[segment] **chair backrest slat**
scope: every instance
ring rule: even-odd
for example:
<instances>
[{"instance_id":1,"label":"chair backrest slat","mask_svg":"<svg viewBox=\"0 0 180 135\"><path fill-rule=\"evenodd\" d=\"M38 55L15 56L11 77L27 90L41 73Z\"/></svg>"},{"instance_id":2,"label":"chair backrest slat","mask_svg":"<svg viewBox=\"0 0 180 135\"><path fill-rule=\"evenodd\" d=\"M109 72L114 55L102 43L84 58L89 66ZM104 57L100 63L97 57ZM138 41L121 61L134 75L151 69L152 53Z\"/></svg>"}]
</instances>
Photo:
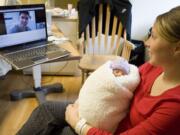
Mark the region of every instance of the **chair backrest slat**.
<instances>
[{"instance_id":1,"label":"chair backrest slat","mask_svg":"<svg viewBox=\"0 0 180 135\"><path fill-rule=\"evenodd\" d=\"M95 17L93 17L92 22L92 45L93 49L95 45L95 41L96 31L96 25L95 21L96 21ZM94 51L93 52L94 54Z\"/></svg>"},{"instance_id":2,"label":"chair backrest slat","mask_svg":"<svg viewBox=\"0 0 180 135\"><path fill-rule=\"evenodd\" d=\"M98 51L100 52L101 45L101 41L102 29L103 15L103 6L104 5L100 4L99 9L99 13L98 26Z\"/></svg>"},{"instance_id":3,"label":"chair backrest slat","mask_svg":"<svg viewBox=\"0 0 180 135\"><path fill-rule=\"evenodd\" d=\"M85 49L85 53L87 53L87 51L90 46L89 37L90 37L89 34L90 33L89 29L89 25L87 25L86 30L85 34L86 32L86 39L85 43L86 41L85 46L86 44Z\"/></svg>"},{"instance_id":4,"label":"chair backrest slat","mask_svg":"<svg viewBox=\"0 0 180 135\"><path fill-rule=\"evenodd\" d=\"M118 48L120 49L116 49L116 53L114 54L121 55L117 53L119 52L117 51L121 52L122 48L122 46L119 47L120 43L120 41L123 29L122 24L123 23L119 22L118 33L118 35L116 43L116 47L114 48Z\"/></svg>"},{"instance_id":5,"label":"chair backrest slat","mask_svg":"<svg viewBox=\"0 0 180 135\"><path fill-rule=\"evenodd\" d=\"M107 5L106 14L106 18L105 31L105 35L104 44L105 52L106 52L108 48L107 49L108 38L109 32L110 18L110 7L111 6Z\"/></svg>"},{"instance_id":6,"label":"chair backrest slat","mask_svg":"<svg viewBox=\"0 0 180 135\"><path fill-rule=\"evenodd\" d=\"M116 33L117 25L117 18L118 17L114 16L113 23L112 34L110 46L110 52L114 53L113 52L114 42Z\"/></svg>"}]
</instances>

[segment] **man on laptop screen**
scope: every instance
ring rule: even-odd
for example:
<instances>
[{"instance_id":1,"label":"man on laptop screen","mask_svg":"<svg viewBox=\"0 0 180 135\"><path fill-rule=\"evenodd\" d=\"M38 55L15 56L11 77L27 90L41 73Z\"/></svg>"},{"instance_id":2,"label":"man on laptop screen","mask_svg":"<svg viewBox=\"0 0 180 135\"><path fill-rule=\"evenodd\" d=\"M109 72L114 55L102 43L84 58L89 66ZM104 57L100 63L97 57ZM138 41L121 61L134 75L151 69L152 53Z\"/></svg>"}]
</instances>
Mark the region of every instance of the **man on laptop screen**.
<instances>
[{"instance_id":1,"label":"man on laptop screen","mask_svg":"<svg viewBox=\"0 0 180 135\"><path fill-rule=\"evenodd\" d=\"M35 6L31 8L20 8L22 9L17 8L4 10L0 11L0 18L2 18L1 23L1 27L4 27L4 31L1 30L0 36L1 35L4 35L2 36L1 36L0 47L5 47L32 41L45 39L46 38L46 34L45 23L46 22L45 17L43 17L45 13L43 7L35 7ZM6 42L3 41L6 40Z\"/></svg>"},{"instance_id":2,"label":"man on laptop screen","mask_svg":"<svg viewBox=\"0 0 180 135\"><path fill-rule=\"evenodd\" d=\"M31 18L30 13L29 15L29 11L20 11L19 13L18 20L18 24L15 25L15 27L14 25L12 29L10 29L10 33L14 33L28 31L32 30L31 27L35 26L35 22L31 25L33 26L30 26L29 28L28 23ZM16 14L15 12L15 17L18 18L16 17L18 13ZM12 17L14 14L13 12Z\"/></svg>"}]
</instances>

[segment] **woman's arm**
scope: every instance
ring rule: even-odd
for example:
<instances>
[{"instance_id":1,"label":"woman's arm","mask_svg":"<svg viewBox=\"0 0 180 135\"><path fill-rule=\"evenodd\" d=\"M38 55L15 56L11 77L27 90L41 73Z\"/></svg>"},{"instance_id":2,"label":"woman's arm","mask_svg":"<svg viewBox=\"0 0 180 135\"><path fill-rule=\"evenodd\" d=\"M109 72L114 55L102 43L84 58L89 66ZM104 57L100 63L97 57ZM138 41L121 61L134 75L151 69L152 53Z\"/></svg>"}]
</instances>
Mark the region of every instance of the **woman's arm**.
<instances>
[{"instance_id":1,"label":"woman's arm","mask_svg":"<svg viewBox=\"0 0 180 135\"><path fill-rule=\"evenodd\" d=\"M155 111L154 111L152 115L144 121L140 123L134 127L123 132L123 133L118 132L118 129L115 135L175 135L180 134L180 127L179 129L180 121L180 107L179 103L175 102L167 102L162 105ZM92 129L89 129L87 135L111 135L109 134L108 134L102 130L94 128L90 128Z\"/></svg>"},{"instance_id":2,"label":"woman's arm","mask_svg":"<svg viewBox=\"0 0 180 135\"><path fill-rule=\"evenodd\" d=\"M154 111L152 115L144 121L139 124L133 128L128 130L121 134L122 135L149 135L147 134L156 135L173 135L180 134L180 130L178 126L180 125L180 104L175 102L167 102L165 103L159 107L158 108L156 111Z\"/></svg>"},{"instance_id":3,"label":"woman's arm","mask_svg":"<svg viewBox=\"0 0 180 135\"><path fill-rule=\"evenodd\" d=\"M180 119L179 115L180 109L179 104L176 105L169 103L170 104L166 103L165 105L162 105L148 118L147 119L136 126L130 129L129 129L122 133L118 133L118 130L116 133L120 135L149 135L147 134L156 135L165 135L166 132L170 132L170 129L173 133L173 130L178 130L173 127L176 125L180 125ZM75 129L76 125L80 119L78 113L78 104L71 104L67 106L66 111L66 120L73 129ZM111 134L103 130L96 128L89 126L91 125L86 124L82 131L82 135L111 135Z\"/></svg>"},{"instance_id":4,"label":"woman's arm","mask_svg":"<svg viewBox=\"0 0 180 135\"><path fill-rule=\"evenodd\" d=\"M66 109L65 116L65 118L68 124L74 129L75 129L76 125L80 119L79 117L78 110L78 104L77 102L73 104L69 104ZM82 133L81 131L81 135L87 135L90 129L94 129L93 128L91 125L87 124L83 127ZM108 132L104 131L103 130L103 135L110 135Z\"/></svg>"},{"instance_id":5,"label":"woman's arm","mask_svg":"<svg viewBox=\"0 0 180 135\"><path fill-rule=\"evenodd\" d=\"M116 133L120 135L149 135L147 134L156 135L168 135L173 134L171 135L180 134L180 130L178 126L180 125L180 108L179 103L173 102L167 102L162 105L155 111L154 111L152 115L144 121L140 123L136 126L122 133L118 133L118 130ZM66 110L66 120L71 126L74 130L77 123L80 119L78 113L78 104L69 104ZM111 134L105 131L101 130L97 128L91 127L90 125L86 125L84 129L82 131L83 135L111 135Z\"/></svg>"},{"instance_id":6,"label":"woman's arm","mask_svg":"<svg viewBox=\"0 0 180 135\"><path fill-rule=\"evenodd\" d=\"M154 111L152 115L144 121L140 123L136 126L130 129L129 129L122 133L118 133L118 131L117 129L116 135L150 135L148 134L155 135L168 135L172 134L173 135L180 134L180 128L179 130L180 120L180 114L179 116L180 108L179 103L175 102L166 102L163 104ZM72 104L68 106L66 112L66 119L69 124L74 128L79 120L78 111L78 105L72 105ZM101 130L97 128L91 127L91 126L87 124L83 129L82 131L82 135L113 135L105 131Z\"/></svg>"}]
</instances>

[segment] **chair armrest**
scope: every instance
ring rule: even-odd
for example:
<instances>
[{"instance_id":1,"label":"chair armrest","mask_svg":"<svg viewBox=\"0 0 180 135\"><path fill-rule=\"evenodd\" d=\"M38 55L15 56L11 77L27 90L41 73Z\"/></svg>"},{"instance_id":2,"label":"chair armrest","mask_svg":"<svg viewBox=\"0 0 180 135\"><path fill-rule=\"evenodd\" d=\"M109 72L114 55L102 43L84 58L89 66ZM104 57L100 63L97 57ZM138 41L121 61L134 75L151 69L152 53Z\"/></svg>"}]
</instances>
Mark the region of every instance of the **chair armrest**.
<instances>
[{"instance_id":1,"label":"chair armrest","mask_svg":"<svg viewBox=\"0 0 180 135\"><path fill-rule=\"evenodd\" d=\"M126 41L128 46L130 46L133 51L136 47L133 43L127 40L128 41Z\"/></svg>"},{"instance_id":2,"label":"chair armrest","mask_svg":"<svg viewBox=\"0 0 180 135\"><path fill-rule=\"evenodd\" d=\"M124 46L123 47L121 56L125 58L125 59L129 61L131 53L131 51L135 49L136 47L133 43L127 40L124 41Z\"/></svg>"}]
</instances>

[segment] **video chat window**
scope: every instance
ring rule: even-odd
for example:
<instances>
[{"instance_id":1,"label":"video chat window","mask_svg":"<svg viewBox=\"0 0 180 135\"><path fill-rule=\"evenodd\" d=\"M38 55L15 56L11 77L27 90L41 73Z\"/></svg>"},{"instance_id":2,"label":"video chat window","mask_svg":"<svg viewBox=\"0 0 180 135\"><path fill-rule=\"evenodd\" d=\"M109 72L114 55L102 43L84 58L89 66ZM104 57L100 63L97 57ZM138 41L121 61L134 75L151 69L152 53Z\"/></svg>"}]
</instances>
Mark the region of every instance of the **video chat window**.
<instances>
[{"instance_id":1,"label":"video chat window","mask_svg":"<svg viewBox=\"0 0 180 135\"><path fill-rule=\"evenodd\" d=\"M4 13L5 22L7 33L7 34L21 32L35 30L36 28L35 12L33 11L22 11L20 12L14 12Z\"/></svg>"},{"instance_id":2,"label":"video chat window","mask_svg":"<svg viewBox=\"0 0 180 135\"><path fill-rule=\"evenodd\" d=\"M45 28L45 20L42 20L40 16L41 10L39 11L22 11L14 12L4 13L4 15L6 30L7 34L22 32L36 30L36 29L40 29Z\"/></svg>"},{"instance_id":3,"label":"video chat window","mask_svg":"<svg viewBox=\"0 0 180 135\"><path fill-rule=\"evenodd\" d=\"M20 8L10 8L0 10L0 48L14 46L14 45L18 45L30 42L42 41L47 40L46 22L46 18L44 10L44 7L35 7L29 8L24 7Z\"/></svg>"}]
</instances>

